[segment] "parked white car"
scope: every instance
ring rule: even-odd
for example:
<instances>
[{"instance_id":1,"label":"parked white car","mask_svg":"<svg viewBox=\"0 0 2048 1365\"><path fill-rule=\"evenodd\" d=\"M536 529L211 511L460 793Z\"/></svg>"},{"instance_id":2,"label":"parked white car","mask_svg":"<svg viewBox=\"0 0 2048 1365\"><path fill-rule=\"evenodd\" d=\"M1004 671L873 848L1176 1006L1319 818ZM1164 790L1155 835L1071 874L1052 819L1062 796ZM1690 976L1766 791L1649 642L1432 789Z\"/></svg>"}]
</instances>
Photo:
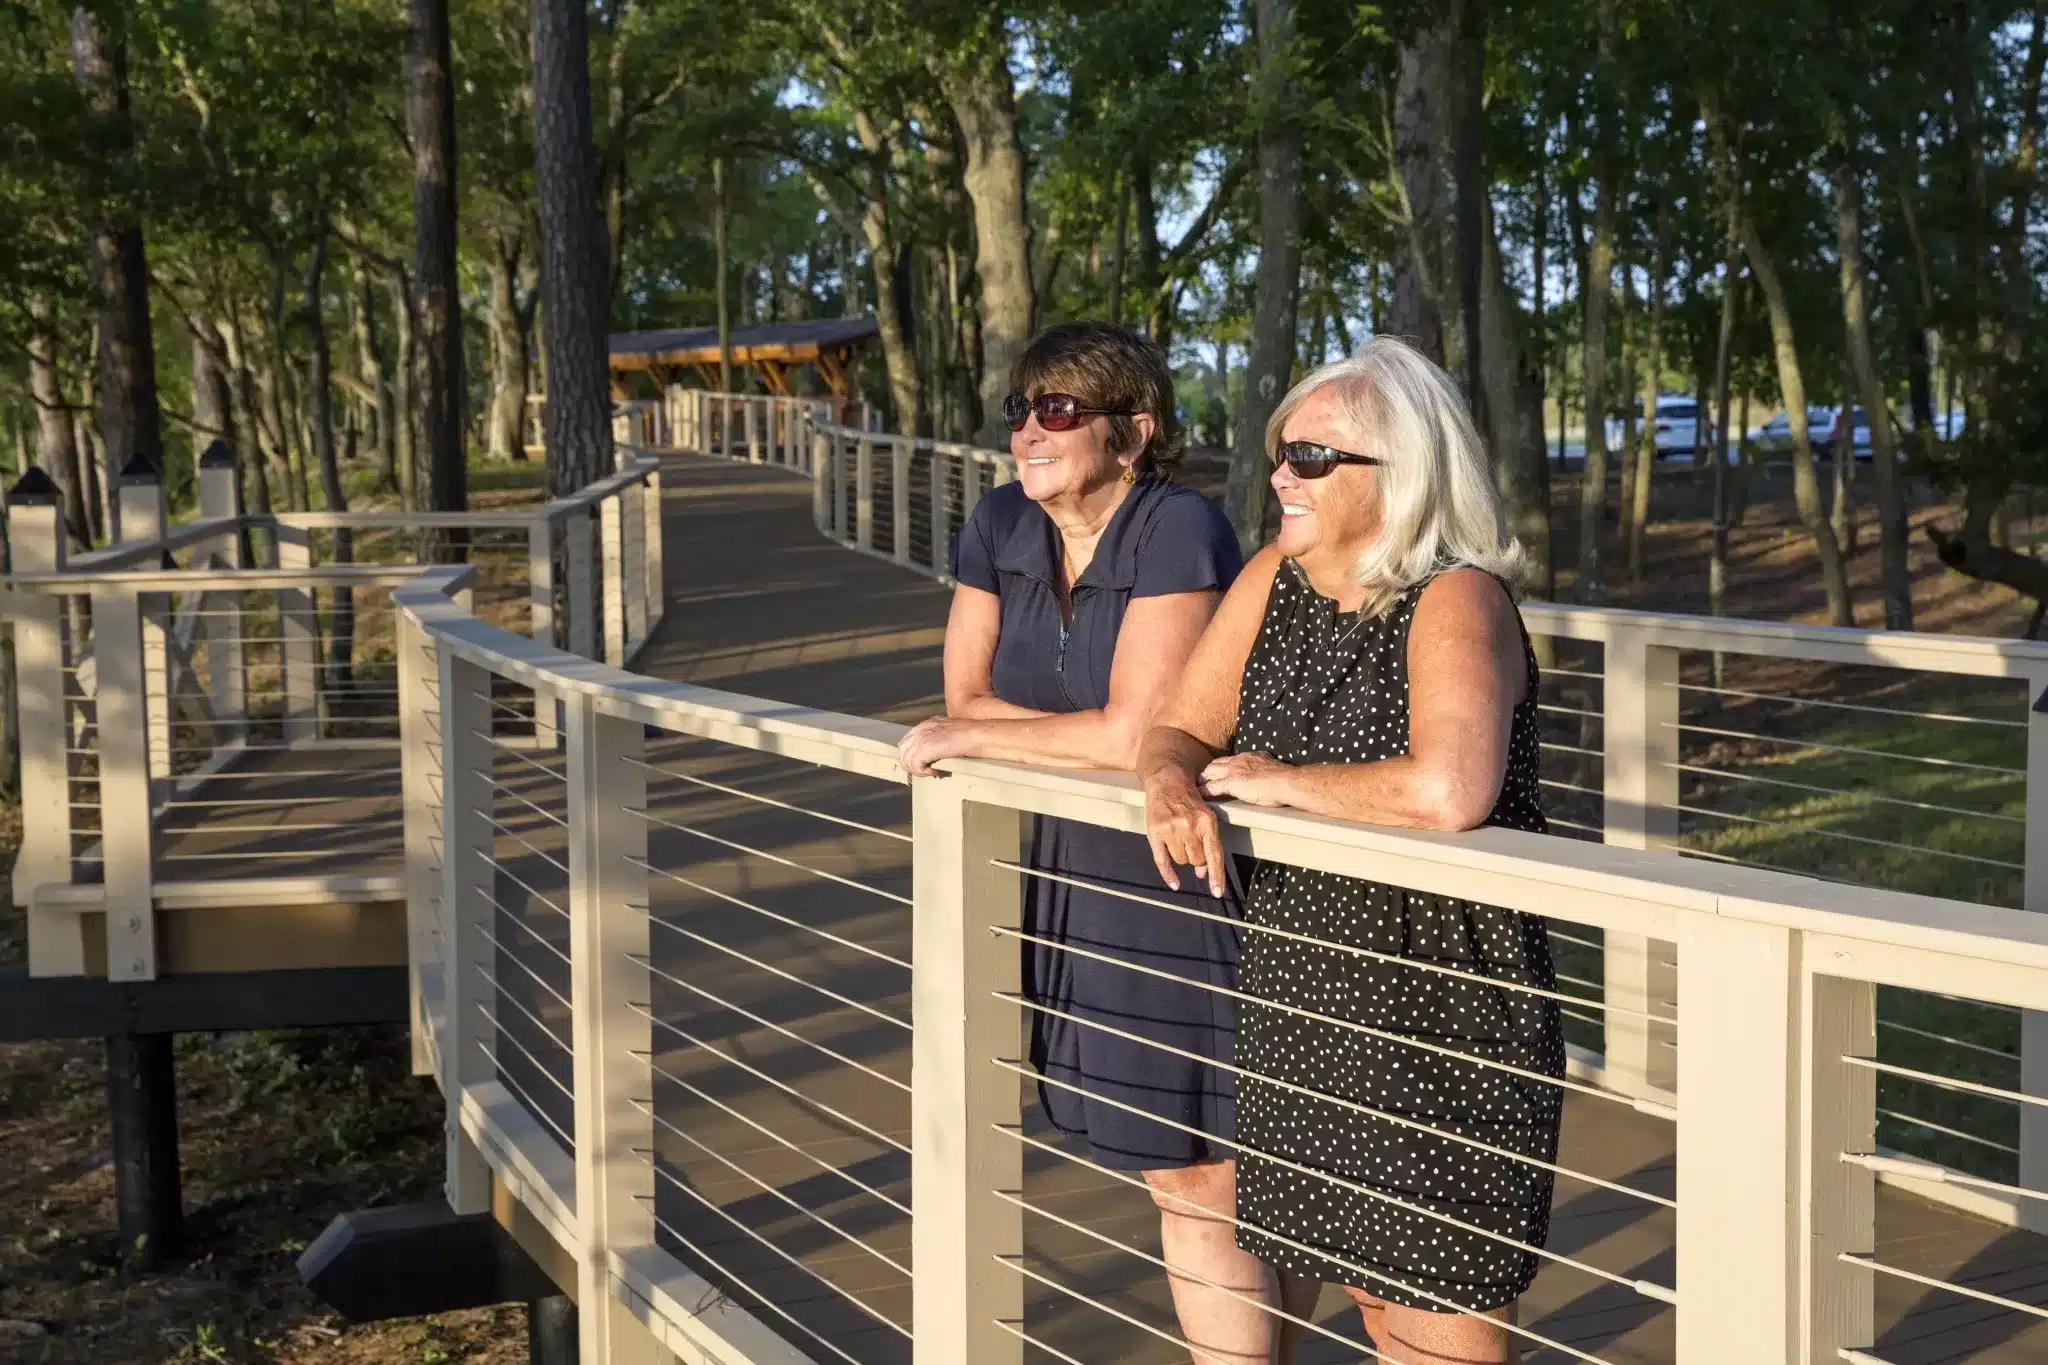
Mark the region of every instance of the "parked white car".
<instances>
[{"instance_id":1,"label":"parked white car","mask_svg":"<svg viewBox=\"0 0 2048 1365\"><path fill-rule=\"evenodd\" d=\"M1680 456L1691 459L1696 439L1710 445L1714 442L1716 428L1710 413L1703 424L1696 400L1682 395L1659 395L1654 416L1656 449L1660 458ZM1605 424L1609 451L1619 451L1625 435L1624 421L1611 417ZM1633 407L1640 417L1641 408L1639 399Z\"/></svg>"}]
</instances>

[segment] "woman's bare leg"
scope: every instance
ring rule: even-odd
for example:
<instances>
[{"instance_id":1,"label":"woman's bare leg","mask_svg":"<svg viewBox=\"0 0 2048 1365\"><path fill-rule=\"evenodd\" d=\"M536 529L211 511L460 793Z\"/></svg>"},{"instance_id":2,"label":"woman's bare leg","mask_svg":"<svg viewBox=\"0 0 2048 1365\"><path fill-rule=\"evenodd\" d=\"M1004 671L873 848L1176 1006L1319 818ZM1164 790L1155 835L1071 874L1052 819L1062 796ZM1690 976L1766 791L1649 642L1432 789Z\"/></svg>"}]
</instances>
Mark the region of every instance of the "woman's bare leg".
<instances>
[{"instance_id":1,"label":"woman's bare leg","mask_svg":"<svg viewBox=\"0 0 2048 1365\"><path fill-rule=\"evenodd\" d=\"M1513 1321L1513 1306L1481 1315L1429 1311L1390 1304L1365 1291L1347 1286L1345 1291L1359 1305L1366 1329L1385 1360L1395 1365L1517 1365L1521 1353L1505 1325Z\"/></svg>"},{"instance_id":2,"label":"woman's bare leg","mask_svg":"<svg viewBox=\"0 0 2048 1365\"><path fill-rule=\"evenodd\" d=\"M1162 1256L1169 1266L1169 1282L1183 1337L1192 1347L1193 1365L1281 1365L1279 1321L1269 1310L1281 1303L1277 1277L1263 1262L1237 1245L1234 1223L1235 1162L1213 1160L1186 1167L1143 1172L1161 1213Z\"/></svg>"}]
</instances>

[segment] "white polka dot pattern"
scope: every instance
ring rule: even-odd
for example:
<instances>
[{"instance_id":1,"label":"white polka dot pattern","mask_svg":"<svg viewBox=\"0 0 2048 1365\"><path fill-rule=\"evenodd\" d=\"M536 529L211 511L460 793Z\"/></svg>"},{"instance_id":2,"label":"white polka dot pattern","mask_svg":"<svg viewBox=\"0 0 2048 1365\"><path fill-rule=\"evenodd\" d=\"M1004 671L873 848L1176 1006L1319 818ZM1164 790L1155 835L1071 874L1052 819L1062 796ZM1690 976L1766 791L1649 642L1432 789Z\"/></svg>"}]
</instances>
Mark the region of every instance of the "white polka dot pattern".
<instances>
[{"instance_id":1,"label":"white polka dot pattern","mask_svg":"<svg viewBox=\"0 0 2048 1365\"><path fill-rule=\"evenodd\" d=\"M1548 1171L1246 1076L1240 1080L1238 1204L1241 1245L1277 1267L1339 1283L1358 1284L1360 1273L1260 1234L1262 1229L1383 1273L1362 1286L1389 1302L1442 1310L1442 1299L1482 1313L1511 1303L1533 1280L1538 1258L1497 1238L1541 1246L1547 1233L1553 1179ZM1420 584L1374 621L1340 614L1289 561L1277 574L1242 684L1235 750L1265 752L1286 763L1369 763L1406 754L1409 740L1407 641ZM1239 1064L1252 1072L1547 1161L1555 1159L1562 1094L1555 1086L1247 1001L1240 1015ZM1562 1075L1564 1055L1556 1004L1538 996L1269 934L1247 933L1241 973L1246 994L1547 1075ZM1260 864L1247 897L1246 922L1545 989L1556 988L1543 922L1510 910L1275 864ZM1543 831L1538 795L1537 666L1524 633L1530 687L1513 717L1505 781L1488 824ZM1297 1171L1256 1151L1363 1185L1442 1219Z\"/></svg>"}]
</instances>

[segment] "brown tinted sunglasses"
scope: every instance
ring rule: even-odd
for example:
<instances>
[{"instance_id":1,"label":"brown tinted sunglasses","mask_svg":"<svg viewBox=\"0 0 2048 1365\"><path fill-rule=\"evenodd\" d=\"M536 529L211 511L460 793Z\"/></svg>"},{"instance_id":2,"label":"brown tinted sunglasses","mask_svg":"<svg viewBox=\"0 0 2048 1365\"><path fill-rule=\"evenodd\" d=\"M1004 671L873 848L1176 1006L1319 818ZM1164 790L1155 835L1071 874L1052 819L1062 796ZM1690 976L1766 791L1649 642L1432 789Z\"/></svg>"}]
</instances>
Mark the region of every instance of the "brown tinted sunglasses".
<instances>
[{"instance_id":1,"label":"brown tinted sunglasses","mask_svg":"<svg viewBox=\"0 0 2048 1365\"><path fill-rule=\"evenodd\" d=\"M1086 415L1132 416L1131 412L1088 407L1076 396L1060 393L1046 393L1030 399L1019 393L1011 393L1004 398L1002 408L1003 418L1012 431L1021 431L1035 411L1042 428L1050 433L1073 429Z\"/></svg>"},{"instance_id":2,"label":"brown tinted sunglasses","mask_svg":"<svg viewBox=\"0 0 2048 1365\"><path fill-rule=\"evenodd\" d=\"M1284 462L1298 479L1311 480L1325 477L1340 464L1381 465L1383 461L1375 457L1347 452L1313 442L1292 441L1280 443L1273 454L1275 468Z\"/></svg>"}]
</instances>

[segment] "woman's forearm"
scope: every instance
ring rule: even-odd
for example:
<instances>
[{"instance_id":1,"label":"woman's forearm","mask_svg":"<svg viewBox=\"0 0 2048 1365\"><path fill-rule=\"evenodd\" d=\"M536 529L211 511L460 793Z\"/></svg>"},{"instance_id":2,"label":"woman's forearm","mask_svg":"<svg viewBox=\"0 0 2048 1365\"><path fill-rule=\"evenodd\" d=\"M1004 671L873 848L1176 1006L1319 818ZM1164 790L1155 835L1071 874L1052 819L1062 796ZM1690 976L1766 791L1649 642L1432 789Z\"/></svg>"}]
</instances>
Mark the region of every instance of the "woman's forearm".
<instances>
[{"instance_id":1,"label":"woman's forearm","mask_svg":"<svg viewBox=\"0 0 2048 1365\"><path fill-rule=\"evenodd\" d=\"M1306 765L1290 768L1283 780L1285 805L1311 814L1405 828L1455 831L1474 828L1485 820L1498 797L1499 781L1488 792L1471 783L1460 783L1409 755L1367 763Z\"/></svg>"},{"instance_id":2,"label":"woman's forearm","mask_svg":"<svg viewBox=\"0 0 2048 1365\"><path fill-rule=\"evenodd\" d=\"M1011 718L1001 717L969 720L962 756L1021 762L1043 766L1099 769L1127 769L1132 763L1135 736L1129 723L1102 709L1055 714L1034 713L1013 707L1024 714Z\"/></svg>"},{"instance_id":3,"label":"woman's forearm","mask_svg":"<svg viewBox=\"0 0 2048 1365\"><path fill-rule=\"evenodd\" d=\"M1220 751L1212 748L1184 730L1171 726L1157 725L1148 729L1140 746L1136 764L1136 771L1141 783L1148 783L1158 776L1177 774L1193 780Z\"/></svg>"},{"instance_id":4,"label":"woman's forearm","mask_svg":"<svg viewBox=\"0 0 2048 1365\"><path fill-rule=\"evenodd\" d=\"M1056 714L1008 703L989 692L957 699L948 698L947 714L950 718L968 720L1025 720L1041 718Z\"/></svg>"}]
</instances>

